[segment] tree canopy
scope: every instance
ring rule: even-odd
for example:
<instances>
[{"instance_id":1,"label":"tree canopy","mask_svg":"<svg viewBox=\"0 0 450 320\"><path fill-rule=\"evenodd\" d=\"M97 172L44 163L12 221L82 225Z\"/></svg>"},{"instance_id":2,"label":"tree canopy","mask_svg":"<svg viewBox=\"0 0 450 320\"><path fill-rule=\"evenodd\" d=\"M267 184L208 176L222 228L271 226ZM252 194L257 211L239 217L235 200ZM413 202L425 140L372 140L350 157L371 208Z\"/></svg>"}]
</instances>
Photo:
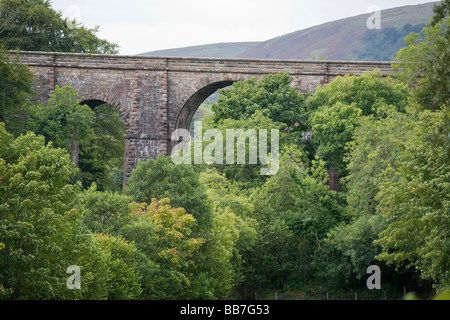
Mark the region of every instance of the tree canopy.
<instances>
[{"instance_id":1,"label":"tree canopy","mask_svg":"<svg viewBox=\"0 0 450 320\"><path fill-rule=\"evenodd\" d=\"M99 30L98 26L90 29L76 21L71 21L67 18L62 18L62 13L54 10L51 6L51 1L47 0L2 0L0 3L0 41L7 49L13 50L59 52L96 53L114 54L118 53L118 45L98 38L96 34Z\"/></svg>"},{"instance_id":2,"label":"tree canopy","mask_svg":"<svg viewBox=\"0 0 450 320\"><path fill-rule=\"evenodd\" d=\"M28 112L28 106L27 99L32 95L33 91L32 84L34 77L31 71L17 59L10 64L7 53L0 44L0 121L6 124L8 130L16 135L23 133L24 129L26 126L26 116Z\"/></svg>"},{"instance_id":3,"label":"tree canopy","mask_svg":"<svg viewBox=\"0 0 450 320\"><path fill-rule=\"evenodd\" d=\"M437 110L441 107L450 104L450 76L449 72L450 50L450 18L448 8L448 1L444 1L441 6L437 7L436 15L432 18L432 23L423 29L421 33L412 33L404 39L407 46L399 51L396 56L393 68L398 74L399 79L411 85L414 89L413 93L416 103L427 109Z\"/></svg>"}]
</instances>

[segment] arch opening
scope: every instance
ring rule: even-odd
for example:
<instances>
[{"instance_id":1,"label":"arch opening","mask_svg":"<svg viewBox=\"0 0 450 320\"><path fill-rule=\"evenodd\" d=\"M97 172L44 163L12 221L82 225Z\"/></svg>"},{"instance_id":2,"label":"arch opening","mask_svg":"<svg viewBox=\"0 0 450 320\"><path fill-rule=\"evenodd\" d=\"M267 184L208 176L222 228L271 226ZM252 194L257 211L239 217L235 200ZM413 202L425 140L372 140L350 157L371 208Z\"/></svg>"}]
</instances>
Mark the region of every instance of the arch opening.
<instances>
[{"instance_id":1,"label":"arch opening","mask_svg":"<svg viewBox=\"0 0 450 320\"><path fill-rule=\"evenodd\" d=\"M125 150L125 141L124 137L125 129L125 125L120 112L110 104L101 100L84 100L80 104L89 106L94 112L94 118L92 132L92 137L80 143L79 154L80 179L84 187L89 188L94 181L100 191L120 191L123 185L125 161L126 157Z\"/></svg>"},{"instance_id":2,"label":"arch opening","mask_svg":"<svg viewBox=\"0 0 450 320\"><path fill-rule=\"evenodd\" d=\"M231 86L235 81L229 80L224 81L216 82L205 87L199 90L187 100L180 112L178 118L176 122L176 129L185 129L190 130L192 122L197 111L202 104L206 100L217 92L217 90L225 88Z\"/></svg>"},{"instance_id":3,"label":"arch opening","mask_svg":"<svg viewBox=\"0 0 450 320\"><path fill-rule=\"evenodd\" d=\"M92 100L86 100L81 102L82 106L84 104L89 106L90 108L94 110L97 107L104 104L108 104L104 101L100 100L96 100L90 99Z\"/></svg>"}]
</instances>

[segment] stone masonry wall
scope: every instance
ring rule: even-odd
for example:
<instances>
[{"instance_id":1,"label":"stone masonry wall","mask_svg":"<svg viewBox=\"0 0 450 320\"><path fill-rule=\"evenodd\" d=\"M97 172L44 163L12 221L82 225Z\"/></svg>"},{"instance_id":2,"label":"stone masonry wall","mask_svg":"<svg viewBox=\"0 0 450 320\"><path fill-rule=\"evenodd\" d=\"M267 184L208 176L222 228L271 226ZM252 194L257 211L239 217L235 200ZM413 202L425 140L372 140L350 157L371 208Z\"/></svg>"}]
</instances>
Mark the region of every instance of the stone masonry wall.
<instances>
[{"instance_id":1,"label":"stone masonry wall","mask_svg":"<svg viewBox=\"0 0 450 320\"><path fill-rule=\"evenodd\" d=\"M303 92L313 91L317 86L327 84L337 77L347 74L360 75L365 72L379 69L385 76L391 72L391 63L377 62L312 61L239 59L175 58L134 56L74 54L68 53L18 52L10 51L10 60L19 56L20 60L31 67L35 74L34 86L39 100L46 102L56 87L68 85L78 90L81 100L99 100L110 104L119 111L125 125L124 183L126 184L138 161L161 155L169 155L171 150L170 136L173 131L180 127L187 127L190 119L202 100L219 88L237 81L242 81L251 77L260 77L270 73L287 72L294 78L293 85Z\"/></svg>"}]
</instances>

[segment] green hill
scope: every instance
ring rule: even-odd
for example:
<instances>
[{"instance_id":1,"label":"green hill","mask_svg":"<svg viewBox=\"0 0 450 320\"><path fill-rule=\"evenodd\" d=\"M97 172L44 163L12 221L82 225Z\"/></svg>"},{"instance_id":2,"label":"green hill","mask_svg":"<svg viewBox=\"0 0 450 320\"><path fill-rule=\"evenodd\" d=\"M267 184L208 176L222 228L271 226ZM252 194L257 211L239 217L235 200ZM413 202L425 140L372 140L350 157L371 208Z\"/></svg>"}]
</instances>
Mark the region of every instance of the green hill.
<instances>
[{"instance_id":1,"label":"green hill","mask_svg":"<svg viewBox=\"0 0 450 320\"><path fill-rule=\"evenodd\" d=\"M228 58L237 56L250 48L260 44L260 42L235 42L233 43L225 43L211 44L172 49L153 51L141 54L141 55L152 56L182 57L214 58Z\"/></svg>"},{"instance_id":2,"label":"green hill","mask_svg":"<svg viewBox=\"0 0 450 320\"><path fill-rule=\"evenodd\" d=\"M390 61L392 55L402 47L404 37L412 31L419 32L433 14L433 7L440 2L425 3L427 4L405 6L381 11L381 29L368 30L367 21L372 14L366 14L334 21L310 28L285 35L266 41L236 56L243 58L280 59L312 59L312 55L317 59L323 58L327 60L343 60Z\"/></svg>"},{"instance_id":3,"label":"green hill","mask_svg":"<svg viewBox=\"0 0 450 320\"><path fill-rule=\"evenodd\" d=\"M403 40L406 35L413 31L418 32L423 28L428 20L433 14L433 8L440 1L423 4L405 6L381 11L381 30L368 30L367 21L371 14L365 14L334 21L291 33L262 42L243 42L221 43L147 52L141 55L153 56L225 58L289 59L309 60L313 58L318 59L337 60L374 61L390 61L392 56L396 52L404 45Z\"/></svg>"}]
</instances>

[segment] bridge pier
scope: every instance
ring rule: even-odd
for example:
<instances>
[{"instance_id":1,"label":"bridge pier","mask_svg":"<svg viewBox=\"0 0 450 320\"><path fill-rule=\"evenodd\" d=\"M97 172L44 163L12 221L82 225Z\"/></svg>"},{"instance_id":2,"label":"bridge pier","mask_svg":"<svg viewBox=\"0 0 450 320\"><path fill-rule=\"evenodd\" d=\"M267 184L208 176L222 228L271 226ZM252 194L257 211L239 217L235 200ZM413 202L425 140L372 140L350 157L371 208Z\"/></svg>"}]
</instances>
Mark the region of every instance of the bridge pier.
<instances>
[{"instance_id":1,"label":"bridge pier","mask_svg":"<svg viewBox=\"0 0 450 320\"><path fill-rule=\"evenodd\" d=\"M157 155L168 155L169 150L170 146L171 140L169 136L150 136L142 135L138 137L136 136L125 136L124 165L124 185L126 185L131 175L131 171L135 168L139 160L144 161L150 158L156 159Z\"/></svg>"}]
</instances>

